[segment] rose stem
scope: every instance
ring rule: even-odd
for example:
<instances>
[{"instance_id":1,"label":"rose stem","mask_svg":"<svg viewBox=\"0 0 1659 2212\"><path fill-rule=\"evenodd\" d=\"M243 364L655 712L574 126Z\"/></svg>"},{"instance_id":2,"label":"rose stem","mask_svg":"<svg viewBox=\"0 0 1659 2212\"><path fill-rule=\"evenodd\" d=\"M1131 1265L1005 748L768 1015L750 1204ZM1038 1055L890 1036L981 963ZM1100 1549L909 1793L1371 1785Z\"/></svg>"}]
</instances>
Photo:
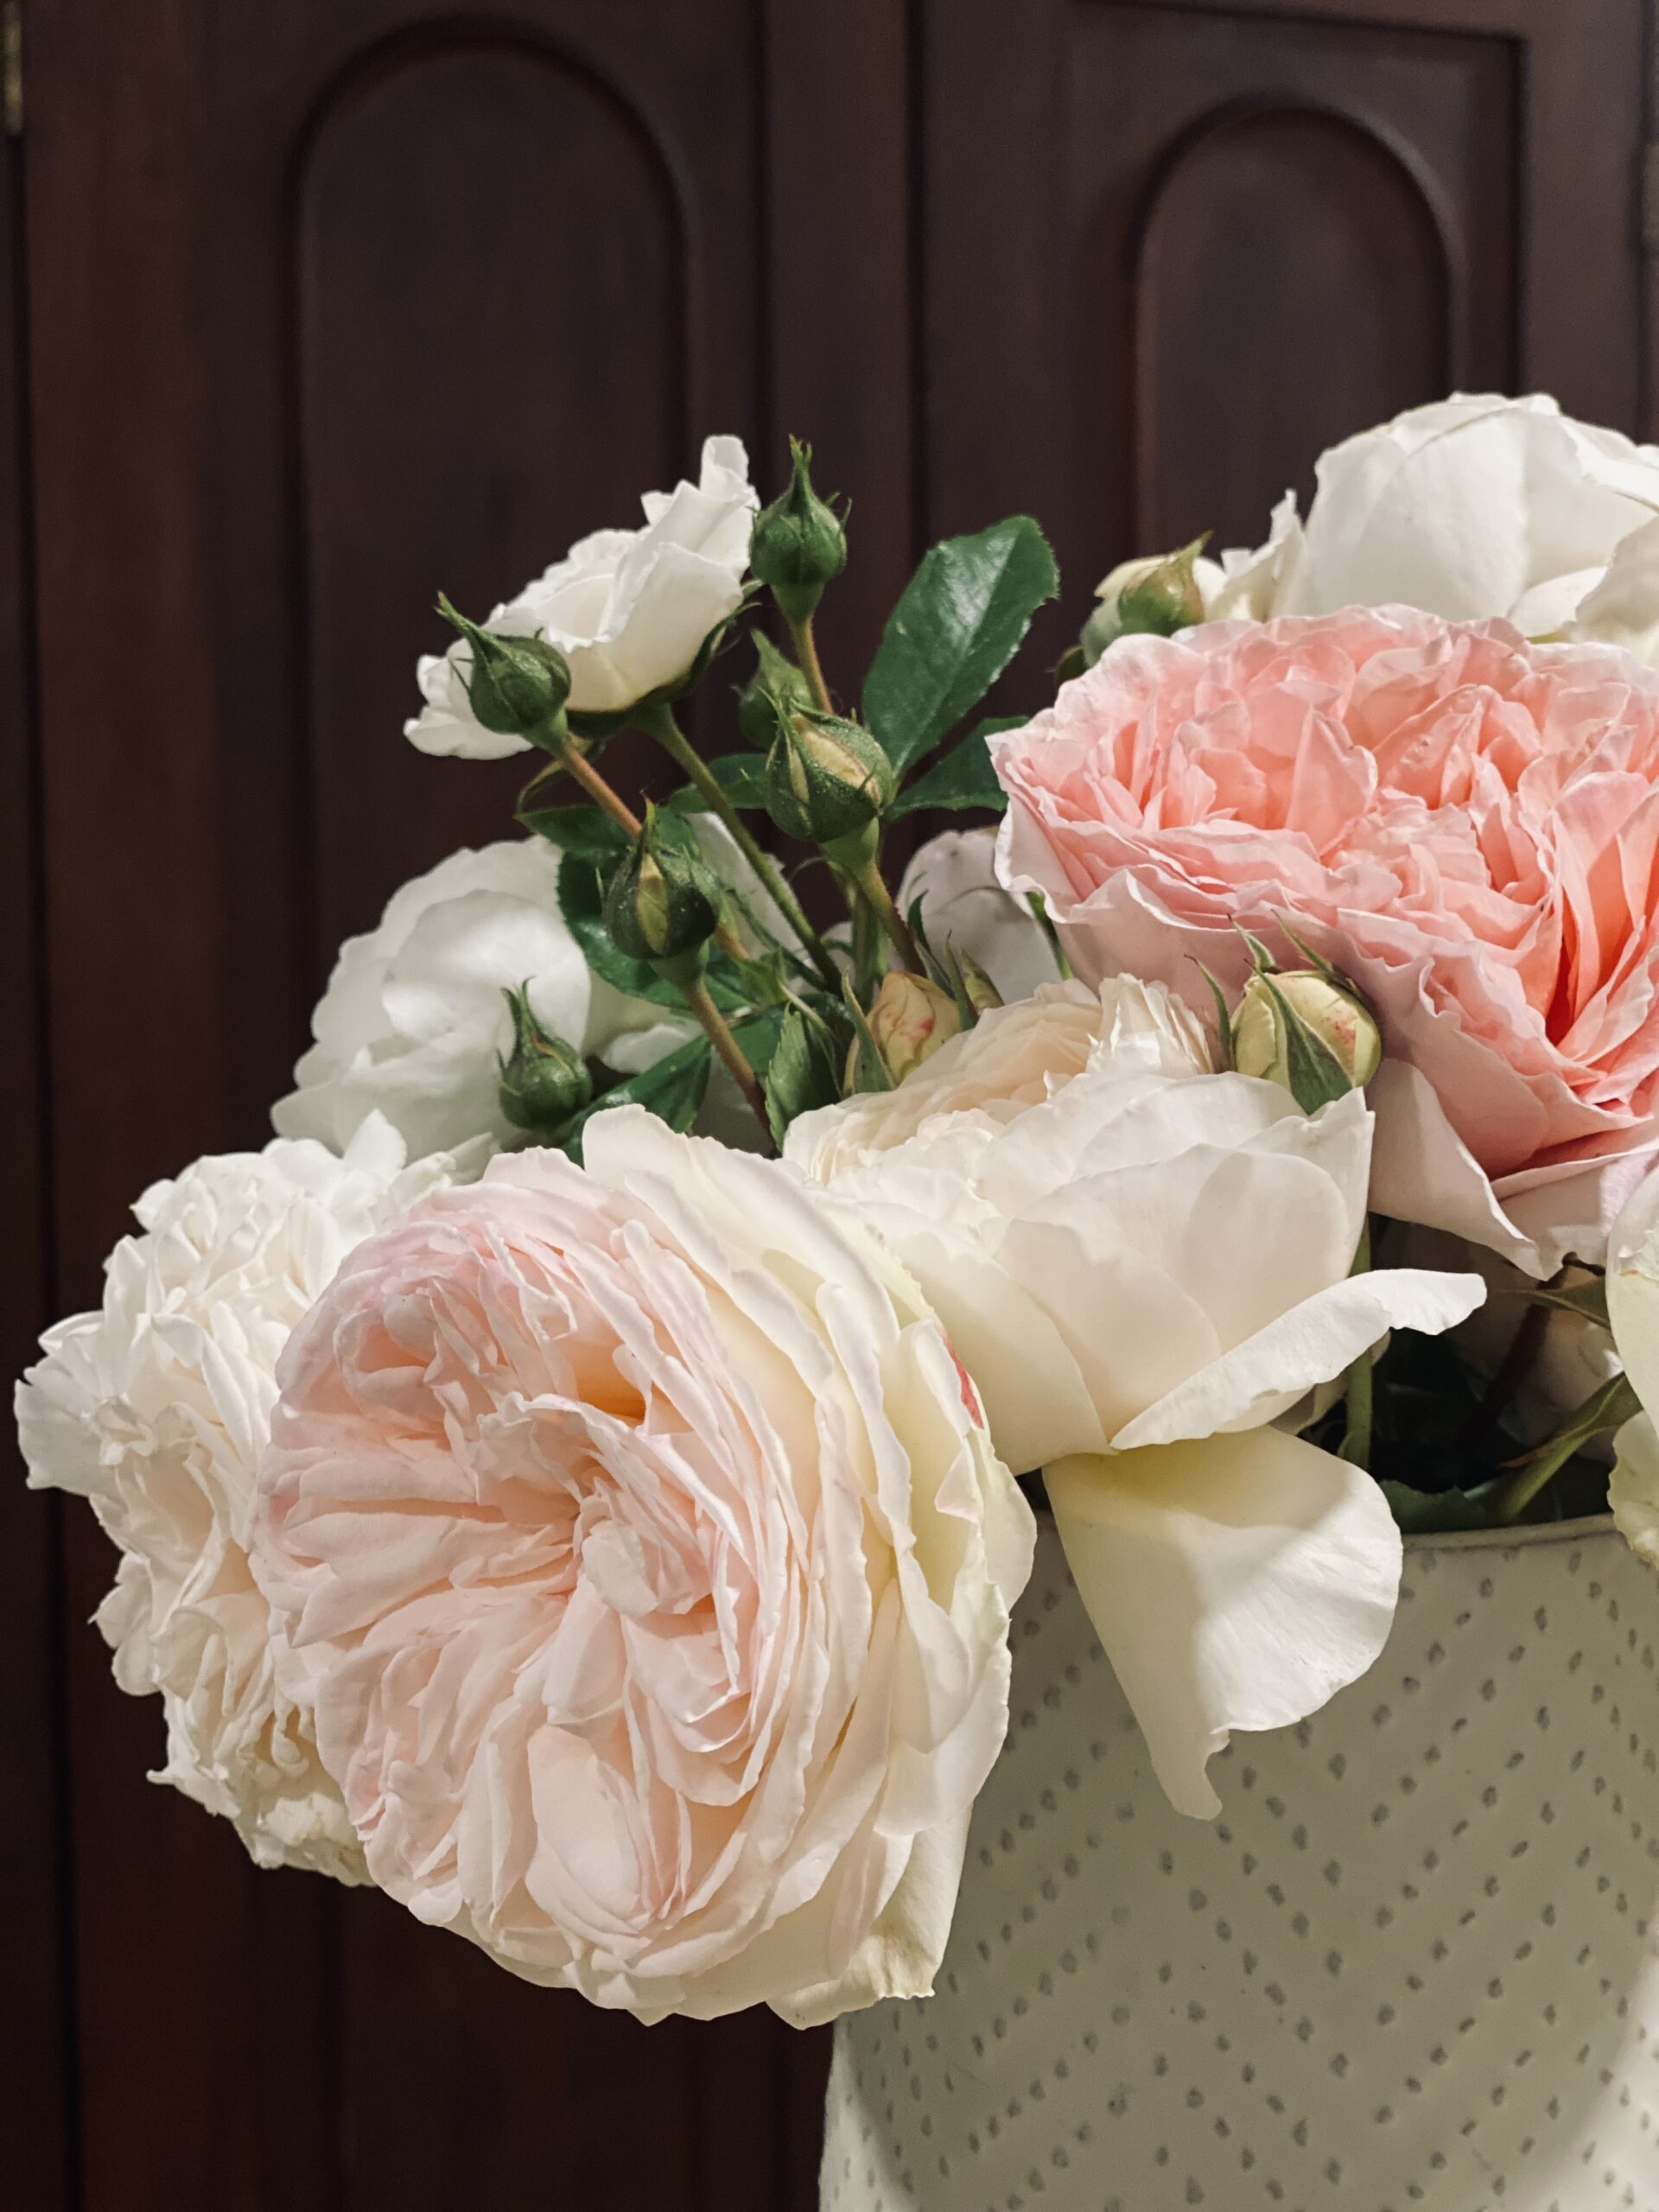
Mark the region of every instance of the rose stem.
<instances>
[{"instance_id":1,"label":"rose stem","mask_svg":"<svg viewBox=\"0 0 1659 2212\"><path fill-rule=\"evenodd\" d=\"M743 855L807 952L826 989L839 992L839 973L828 950L777 867L760 846L719 783L679 728L670 707L664 704L647 709L638 716L639 725L658 743L685 775L733 836Z\"/></svg>"},{"instance_id":2,"label":"rose stem","mask_svg":"<svg viewBox=\"0 0 1659 2212\"><path fill-rule=\"evenodd\" d=\"M847 871L852 882L871 908L906 969L913 973L925 973L923 958L912 932L899 911L873 858L863 862L861 867Z\"/></svg>"},{"instance_id":3,"label":"rose stem","mask_svg":"<svg viewBox=\"0 0 1659 2212\"><path fill-rule=\"evenodd\" d=\"M680 985L689 1006L703 1029L719 1058L733 1077L765 1134L768 1151L775 1152L775 1139L762 1088L748 1060L709 991L706 982L701 976Z\"/></svg>"},{"instance_id":4,"label":"rose stem","mask_svg":"<svg viewBox=\"0 0 1659 2212\"><path fill-rule=\"evenodd\" d=\"M1484 1395L1456 1440L1459 1448L1468 1450L1484 1441L1494 1427L1539 1354L1549 1318L1548 1310L1541 1305L1528 1306L1510 1344Z\"/></svg>"},{"instance_id":5,"label":"rose stem","mask_svg":"<svg viewBox=\"0 0 1659 2212\"><path fill-rule=\"evenodd\" d=\"M644 825L606 779L602 777L574 742L568 742L551 760L547 774L563 768L588 796L632 840L639 836ZM737 959L747 960L749 954L739 933L723 921L716 930L716 940L721 950ZM525 800L541 779L537 777L526 788L518 804L521 815Z\"/></svg>"},{"instance_id":6,"label":"rose stem","mask_svg":"<svg viewBox=\"0 0 1659 2212\"><path fill-rule=\"evenodd\" d=\"M798 661L817 710L827 715L834 713L834 709L817 652L812 617L809 614L800 622L791 620L789 626Z\"/></svg>"}]
</instances>

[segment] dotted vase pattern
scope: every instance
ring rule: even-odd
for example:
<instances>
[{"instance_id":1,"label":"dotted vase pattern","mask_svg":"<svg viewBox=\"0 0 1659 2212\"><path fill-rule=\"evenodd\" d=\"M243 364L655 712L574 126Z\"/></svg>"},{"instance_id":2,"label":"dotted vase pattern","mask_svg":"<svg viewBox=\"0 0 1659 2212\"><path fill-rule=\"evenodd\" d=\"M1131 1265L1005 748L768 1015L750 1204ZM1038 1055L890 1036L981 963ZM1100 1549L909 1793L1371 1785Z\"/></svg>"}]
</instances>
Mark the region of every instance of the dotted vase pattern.
<instances>
[{"instance_id":1,"label":"dotted vase pattern","mask_svg":"<svg viewBox=\"0 0 1659 2212\"><path fill-rule=\"evenodd\" d=\"M1010 1739L976 1808L952 1938L931 1999L879 2005L837 2024L820 2197L824 2212L1659 2212L1659 1582L1603 1521L1511 1535L1413 1540L1395 1633L1372 1674L1295 1730L1239 1737L1211 1769L1225 1809L1213 1824L1186 1820L1168 1808L1046 1522L1033 1583L1016 1615Z\"/></svg>"}]
</instances>

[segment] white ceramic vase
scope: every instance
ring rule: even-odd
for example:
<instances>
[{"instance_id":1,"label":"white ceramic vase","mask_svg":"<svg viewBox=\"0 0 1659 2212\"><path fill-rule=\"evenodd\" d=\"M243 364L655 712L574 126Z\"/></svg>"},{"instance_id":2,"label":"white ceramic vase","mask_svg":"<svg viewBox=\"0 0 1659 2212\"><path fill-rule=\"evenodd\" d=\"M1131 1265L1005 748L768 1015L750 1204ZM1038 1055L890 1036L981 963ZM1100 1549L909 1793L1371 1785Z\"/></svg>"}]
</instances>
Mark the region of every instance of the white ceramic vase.
<instances>
[{"instance_id":1,"label":"white ceramic vase","mask_svg":"<svg viewBox=\"0 0 1659 2212\"><path fill-rule=\"evenodd\" d=\"M839 2024L829 2095L822 2199L825 2212L1659 2212L1659 1582L1604 1521L1506 1535L1413 1541L1394 1635L1374 1672L1296 1730L1240 1738L1211 1769L1225 1809L1211 1824L1170 1810L1046 1522L1033 1580L1016 1617L1010 1739L976 1808L953 1936L931 1999L880 2005Z\"/></svg>"}]
</instances>

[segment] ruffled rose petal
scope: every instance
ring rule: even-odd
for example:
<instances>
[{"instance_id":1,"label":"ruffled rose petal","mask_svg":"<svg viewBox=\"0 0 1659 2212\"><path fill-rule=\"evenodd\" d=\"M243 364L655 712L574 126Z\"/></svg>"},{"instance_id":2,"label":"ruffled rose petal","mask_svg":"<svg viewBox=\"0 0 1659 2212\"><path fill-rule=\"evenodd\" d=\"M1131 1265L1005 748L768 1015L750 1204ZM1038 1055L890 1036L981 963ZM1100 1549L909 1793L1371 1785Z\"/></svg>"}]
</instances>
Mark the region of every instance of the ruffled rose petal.
<instances>
[{"instance_id":1,"label":"ruffled rose petal","mask_svg":"<svg viewBox=\"0 0 1659 2212\"><path fill-rule=\"evenodd\" d=\"M1217 1359L1140 1414L1111 1440L1114 1450L1127 1451L1231 1433L1276 1420L1318 1384L1332 1380L1395 1327L1439 1334L1465 1320L1483 1303L1486 1287L1481 1276L1402 1268L1366 1272L1320 1290Z\"/></svg>"},{"instance_id":2,"label":"ruffled rose petal","mask_svg":"<svg viewBox=\"0 0 1659 2212\"><path fill-rule=\"evenodd\" d=\"M1221 1808L1205 1769L1234 1728L1267 1730L1299 1721L1369 1669L1383 1649L1397 1599L1402 1558L1401 1536L1381 1490L1367 1473L1270 1427L1230 1437L1063 1462L1047 1470L1048 1498L1080 1595L1144 1732L1154 1771L1178 1810L1210 1818Z\"/></svg>"}]
</instances>

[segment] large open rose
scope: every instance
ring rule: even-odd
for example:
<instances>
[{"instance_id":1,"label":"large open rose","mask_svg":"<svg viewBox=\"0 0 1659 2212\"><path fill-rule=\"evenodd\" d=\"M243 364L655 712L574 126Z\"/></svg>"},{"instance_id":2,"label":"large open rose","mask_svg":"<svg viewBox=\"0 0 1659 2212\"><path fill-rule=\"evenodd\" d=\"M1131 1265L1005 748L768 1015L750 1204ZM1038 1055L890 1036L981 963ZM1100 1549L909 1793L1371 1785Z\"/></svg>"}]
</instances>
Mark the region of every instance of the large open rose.
<instances>
[{"instance_id":1,"label":"large open rose","mask_svg":"<svg viewBox=\"0 0 1659 2212\"><path fill-rule=\"evenodd\" d=\"M1079 975L1126 971L1161 979L1205 1003L1201 962L1226 982L1242 979L1248 958L1235 924L1257 931L1294 961L1285 926L1356 976L1379 1010L1389 1059L1370 1090L1380 1119L1373 1202L1382 1211L1465 1235L1542 1275L1572 1253L1599 1260L1611 1220L1659 1146L1659 678L1611 647L1529 645L1508 624L1453 625L1398 607L1268 622L1206 624L1171 639L1123 639L1029 725L992 743L1012 803L999 854L1006 879L1044 891Z\"/></svg>"},{"instance_id":2,"label":"large open rose","mask_svg":"<svg viewBox=\"0 0 1659 2212\"><path fill-rule=\"evenodd\" d=\"M54 1486L86 1498L122 1555L114 1586L97 1613L124 1690L161 1694L167 1723L167 1764L156 1777L232 1822L258 1863L311 1867L353 1881L365 1878L360 1849L338 1789L318 1759L308 1715L295 1700L291 1656L272 1644L266 1605L251 1575L246 1551L258 1464L267 1440L277 1362L295 1326L354 1243L446 1178L454 1162L435 1158L406 1169L401 1141L377 1116L361 1126L342 1160L314 1142L275 1141L261 1154L210 1157L146 1192L135 1209L143 1233L121 1243L109 1258L102 1308L61 1321L42 1340L46 1356L17 1388L16 1411L31 1486Z\"/></svg>"},{"instance_id":3,"label":"large open rose","mask_svg":"<svg viewBox=\"0 0 1659 2212\"><path fill-rule=\"evenodd\" d=\"M563 652L571 672L570 712L617 713L683 682L707 639L741 606L756 499L741 440L720 435L704 441L698 484L681 481L672 493L645 493L643 528L601 530L577 542L564 557L490 614L489 626L503 634L540 637ZM404 728L410 742L425 753L491 760L528 749L524 738L486 730L473 713L467 690L472 647L459 639L441 656L423 656L416 672L425 706Z\"/></svg>"},{"instance_id":4,"label":"large open rose","mask_svg":"<svg viewBox=\"0 0 1659 2212\"><path fill-rule=\"evenodd\" d=\"M1659 450L1564 416L1552 397L1460 394L1407 412L1328 449L1316 463L1317 490L1305 525L1291 493L1275 512L1269 539L1257 552L1225 554L1226 582L1205 596L1216 616L1325 613L1351 605L1405 604L1453 620L1508 619L1529 637L1561 632L1628 645L1646 644L1659 617L1655 520L1659 515Z\"/></svg>"},{"instance_id":5,"label":"large open rose","mask_svg":"<svg viewBox=\"0 0 1659 2212\"><path fill-rule=\"evenodd\" d=\"M1208 1070L1203 1037L1179 1001L1126 977L1092 993L1074 982L985 1016L896 1088L802 1116L790 1130L786 1154L883 1236L922 1284L976 1382L997 1448L1016 1467L1046 1466L1049 1497L1084 1604L1145 1732L1154 1768L1177 1808L1198 1815L1218 1809L1205 1768L1232 1728L1266 1729L1300 1719L1370 1666L1389 1632L1401 1571L1401 1539L1382 1492L1367 1473L1288 1432L1299 1407L1396 1325L1437 1332L1464 1319L1483 1295L1479 1278L1407 1269L1350 1274L1365 1214L1371 1119L1358 1092L1307 1118L1276 1084Z\"/></svg>"},{"instance_id":6,"label":"large open rose","mask_svg":"<svg viewBox=\"0 0 1659 2212\"><path fill-rule=\"evenodd\" d=\"M709 2018L762 1999L800 2022L931 1986L954 1904L969 1811L1007 1727L1008 1611L1031 1564L1031 1516L991 1449L944 1333L912 1282L867 1232L840 1225L787 1169L673 1133L627 1108L590 1125L584 1173L555 1153L497 1160L481 1184L429 1204L356 1252L294 1341L262 1484L257 1576L312 1678L318 1742L360 1831L373 1878L425 1921L457 1929L517 1973L652 2018L674 2010Z\"/></svg>"}]
</instances>

